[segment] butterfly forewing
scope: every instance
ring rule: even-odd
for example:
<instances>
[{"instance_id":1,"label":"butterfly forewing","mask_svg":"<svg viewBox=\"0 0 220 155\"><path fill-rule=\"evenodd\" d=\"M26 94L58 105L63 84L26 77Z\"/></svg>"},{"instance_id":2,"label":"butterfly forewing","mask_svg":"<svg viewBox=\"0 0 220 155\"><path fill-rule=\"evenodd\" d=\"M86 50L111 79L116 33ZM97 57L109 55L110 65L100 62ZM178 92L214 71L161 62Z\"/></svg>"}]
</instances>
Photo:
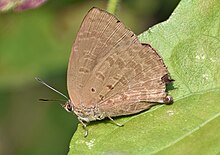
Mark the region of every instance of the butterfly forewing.
<instances>
[{"instance_id":1,"label":"butterfly forewing","mask_svg":"<svg viewBox=\"0 0 220 155\"><path fill-rule=\"evenodd\" d=\"M134 33L127 29L126 29L124 25L120 22L112 15L106 12L96 8L92 8L88 13L84 19L82 23L71 52L68 68L68 72L67 81L68 91L71 98L73 100L77 103L84 98L86 98L84 94L82 99L80 95L84 92L83 89L87 83L89 78L95 67L106 55L116 47L120 45L124 41L123 38ZM89 94L85 95L89 97Z\"/></svg>"},{"instance_id":2,"label":"butterfly forewing","mask_svg":"<svg viewBox=\"0 0 220 155\"><path fill-rule=\"evenodd\" d=\"M79 104L80 100L81 97L80 92L91 72L97 63L98 61L97 57L100 51L98 50L92 50L93 48L106 46L107 49L107 47L102 40L104 40L100 37L105 33L105 29L109 26L111 25L111 21L113 18L106 15L108 14L100 14L100 10L98 9L92 8L85 17L82 23L74 44L72 50L70 57L68 68L67 84L68 88L69 96L70 96L73 101L74 99L75 104Z\"/></svg>"}]
</instances>

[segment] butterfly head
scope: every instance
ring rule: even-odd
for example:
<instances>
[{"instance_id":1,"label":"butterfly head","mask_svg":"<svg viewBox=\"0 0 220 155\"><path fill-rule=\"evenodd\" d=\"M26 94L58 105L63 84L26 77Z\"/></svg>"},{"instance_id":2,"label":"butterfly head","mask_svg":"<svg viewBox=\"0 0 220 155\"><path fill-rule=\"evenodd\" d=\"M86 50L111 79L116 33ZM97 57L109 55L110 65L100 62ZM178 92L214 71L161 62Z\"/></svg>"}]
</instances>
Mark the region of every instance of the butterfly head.
<instances>
[{"instance_id":1,"label":"butterfly head","mask_svg":"<svg viewBox=\"0 0 220 155\"><path fill-rule=\"evenodd\" d=\"M74 112L74 107L73 103L69 100L64 104L61 106L68 112Z\"/></svg>"}]
</instances>

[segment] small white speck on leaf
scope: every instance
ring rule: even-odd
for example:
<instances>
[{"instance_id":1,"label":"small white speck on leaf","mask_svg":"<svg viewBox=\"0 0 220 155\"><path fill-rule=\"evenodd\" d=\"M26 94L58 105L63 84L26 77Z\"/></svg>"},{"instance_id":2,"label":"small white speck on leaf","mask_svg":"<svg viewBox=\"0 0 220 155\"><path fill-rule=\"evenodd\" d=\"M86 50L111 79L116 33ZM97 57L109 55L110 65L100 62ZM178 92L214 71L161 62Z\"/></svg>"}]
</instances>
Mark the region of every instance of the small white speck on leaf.
<instances>
[{"instance_id":1,"label":"small white speck on leaf","mask_svg":"<svg viewBox=\"0 0 220 155\"><path fill-rule=\"evenodd\" d=\"M203 61L205 59L205 55L202 55L201 58Z\"/></svg>"},{"instance_id":2,"label":"small white speck on leaf","mask_svg":"<svg viewBox=\"0 0 220 155\"><path fill-rule=\"evenodd\" d=\"M174 115L175 112L173 110L169 110L168 109L167 114L170 116Z\"/></svg>"},{"instance_id":3,"label":"small white speck on leaf","mask_svg":"<svg viewBox=\"0 0 220 155\"><path fill-rule=\"evenodd\" d=\"M203 60L207 57L204 55L196 55L196 57L195 58L199 60Z\"/></svg>"},{"instance_id":4,"label":"small white speck on leaf","mask_svg":"<svg viewBox=\"0 0 220 155\"><path fill-rule=\"evenodd\" d=\"M207 74L202 74L203 79L208 80L209 79L209 75Z\"/></svg>"},{"instance_id":5,"label":"small white speck on leaf","mask_svg":"<svg viewBox=\"0 0 220 155\"><path fill-rule=\"evenodd\" d=\"M94 145L95 139L93 139L87 142L84 143L89 147L87 148L91 149Z\"/></svg>"},{"instance_id":6,"label":"small white speck on leaf","mask_svg":"<svg viewBox=\"0 0 220 155\"><path fill-rule=\"evenodd\" d=\"M84 140L77 140L76 142L77 144L81 144L85 142Z\"/></svg>"},{"instance_id":7,"label":"small white speck on leaf","mask_svg":"<svg viewBox=\"0 0 220 155\"><path fill-rule=\"evenodd\" d=\"M216 59L214 58L210 58L211 63L212 62L216 62Z\"/></svg>"}]
</instances>

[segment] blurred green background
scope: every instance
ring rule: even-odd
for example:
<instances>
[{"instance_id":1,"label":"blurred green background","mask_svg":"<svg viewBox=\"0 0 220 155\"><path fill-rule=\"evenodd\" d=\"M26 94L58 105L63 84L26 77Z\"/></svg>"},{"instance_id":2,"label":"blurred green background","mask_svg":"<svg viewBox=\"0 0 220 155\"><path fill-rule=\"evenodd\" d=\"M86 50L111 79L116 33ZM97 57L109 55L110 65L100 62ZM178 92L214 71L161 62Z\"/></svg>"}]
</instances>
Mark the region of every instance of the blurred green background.
<instances>
[{"instance_id":1,"label":"blurred green background","mask_svg":"<svg viewBox=\"0 0 220 155\"><path fill-rule=\"evenodd\" d=\"M55 102L39 102L38 98L62 99L62 97L35 81L34 77L39 77L65 94L67 94L66 85L66 74L67 66L72 44L83 18L89 9L94 6L106 9L108 0L50 0L39 8L18 13L12 11L8 12L0 13L0 154L8 155L12 154L21 155L35 155L51 154L56 155L67 154L70 140L75 131L78 122L75 116L63 110L59 104ZM180 0L135 0L122 0L119 4L116 14L119 19L136 34L139 34L146 30L153 25L167 19L177 5Z\"/></svg>"}]
</instances>

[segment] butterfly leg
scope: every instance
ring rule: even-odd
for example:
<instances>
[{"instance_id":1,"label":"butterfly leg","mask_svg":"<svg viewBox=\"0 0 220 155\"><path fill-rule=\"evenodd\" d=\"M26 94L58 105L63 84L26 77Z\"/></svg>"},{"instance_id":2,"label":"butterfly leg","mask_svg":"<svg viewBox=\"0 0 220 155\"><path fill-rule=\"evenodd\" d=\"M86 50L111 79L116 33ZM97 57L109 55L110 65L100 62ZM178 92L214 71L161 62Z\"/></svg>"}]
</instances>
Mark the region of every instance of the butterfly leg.
<instances>
[{"instance_id":1,"label":"butterfly leg","mask_svg":"<svg viewBox=\"0 0 220 155\"><path fill-rule=\"evenodd\" d=\"M115 121L114 120L114 119L109 116L107 116L113 123L120 127L125 126L122 124L118 123Z\"/></svg>"},{"instance_id":2,"label":"butterfly leg","mask_svg":"<svg viewBox=\"0 0 220 155\"><path fill-rule=\"evenodd\" d=\"M84 131L85 129L85 133L84 137L87 137L88 135L88 130L85 123L83 121L83 119L82 121L79 117L78 119L83 126Z\"/></svg>"}]
</instances>

